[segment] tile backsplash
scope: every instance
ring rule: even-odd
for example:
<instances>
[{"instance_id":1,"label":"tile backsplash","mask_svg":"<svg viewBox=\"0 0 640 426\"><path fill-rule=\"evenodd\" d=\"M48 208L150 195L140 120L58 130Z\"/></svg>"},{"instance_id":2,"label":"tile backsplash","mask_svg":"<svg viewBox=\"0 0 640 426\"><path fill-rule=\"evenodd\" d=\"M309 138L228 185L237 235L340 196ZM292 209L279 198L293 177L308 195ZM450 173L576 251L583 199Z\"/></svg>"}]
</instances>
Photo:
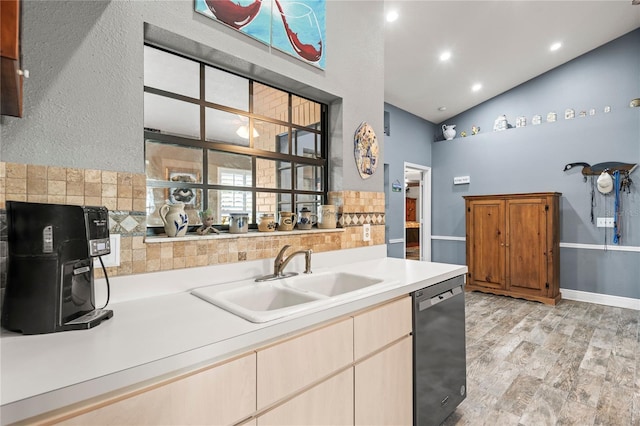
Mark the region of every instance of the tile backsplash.
<instances>
[{"instance_id":1,"label":"tile backsplash","mask_svg":"<svg viewBox=\"0 0 640 426\"><path fill-rule=\"evenodd\" d=\"M107 273L111 276L136 274L155 271L177 269L275 257L282 246L289 243L294 249L311 248L317 252L328 251L384 244L385 234L384 192L339 191L329 192L329 203L338 206L338 227L343 229L337 232L313 232L308 234L277 232L248 238L242 235L232 238L200 238L196 235L186 241L173 241L169 238L155 237L153 243L146 243L146 176L142 174L109 171L7 163L0 162L0 281L3 289L6 285L6 266L8 253L5 205L5 201L22 201L82 205L104 205L109 209L111 234L121 234L120 249L120 267L107 267ZM362 241L362 224L371 224L371 241ZM103 277L103 272L96 267L95 277Z\"/></svg>"}]
</instances>

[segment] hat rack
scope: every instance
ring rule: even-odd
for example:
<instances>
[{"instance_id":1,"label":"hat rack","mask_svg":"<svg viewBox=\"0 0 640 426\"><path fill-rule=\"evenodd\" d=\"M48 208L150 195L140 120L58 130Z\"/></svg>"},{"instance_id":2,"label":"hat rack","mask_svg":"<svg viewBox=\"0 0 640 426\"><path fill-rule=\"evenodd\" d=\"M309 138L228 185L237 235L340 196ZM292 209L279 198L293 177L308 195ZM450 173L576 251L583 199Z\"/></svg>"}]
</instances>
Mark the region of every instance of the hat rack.
<instances>
[{"instance_id":1,"label":"hat rack","mask_svg":"<svg viewBox=\"0 0 640 426\"><path fill-rule=\"evenodd\" d=\"M565 165L563 171L567 171L578 166L582 166L582 174L585 176L595 176L600 174L605 171L611 174L617 171L628 174L632 173L637 168L638 164L636 163L610 162L604 162L593 165L583 162L576 162Z\"/></svg>"}]
</instances>

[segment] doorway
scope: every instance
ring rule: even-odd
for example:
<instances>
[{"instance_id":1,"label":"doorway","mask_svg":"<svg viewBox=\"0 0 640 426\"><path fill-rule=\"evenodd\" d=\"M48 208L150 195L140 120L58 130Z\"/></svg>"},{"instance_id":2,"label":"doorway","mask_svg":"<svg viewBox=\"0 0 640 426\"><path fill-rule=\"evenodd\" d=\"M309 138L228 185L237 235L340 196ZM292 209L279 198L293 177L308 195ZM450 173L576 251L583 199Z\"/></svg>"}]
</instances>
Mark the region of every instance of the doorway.
<instances>
[{"instance_id":1,"label":"doorway","mask_svg":"<svg viewBox=\"0 0 640 426\"><path fill-rule=\"evenodd\" d=\"M425 166L404 162L404 175L405 183L404 187L405 199L404 211L405 245L405 258L409 259L427 261L431 261L431 168Z\"/></svg>"}]
</instances>

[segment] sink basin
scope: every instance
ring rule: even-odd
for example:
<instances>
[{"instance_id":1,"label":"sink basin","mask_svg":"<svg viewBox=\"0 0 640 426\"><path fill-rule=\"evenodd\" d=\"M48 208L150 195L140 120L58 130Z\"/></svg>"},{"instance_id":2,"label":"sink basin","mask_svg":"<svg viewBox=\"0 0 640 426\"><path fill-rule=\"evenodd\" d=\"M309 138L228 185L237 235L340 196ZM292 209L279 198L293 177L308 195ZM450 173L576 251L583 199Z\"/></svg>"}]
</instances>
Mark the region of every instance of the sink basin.
<instances>
[{"instance_id":1,"label":"sink basin","mask_svg":"<svg viewBox=\"0 0 640 426\"><path fill-rule=\"evenodd\" d=\"M193 294L213 304L252 322L260 323L269 321L307 309L309 304L320 300L319 296L301 292L280 286L276 283L253 283L237 288L224 291L216 291L215 286L192 290Z\"/></svg>"},{"instance_id":2,"label":"sink basin","mask_svg":"<svg viewBox=\"0 0 640 426\"><path fill-rule=\"evenodd\" d=\"M289 289L271 286L261 286L257 288L245 288L231 291L227 294L221 295L230 303L252 311L271 311L289 307L312 301L318 299L310 295L289 290Z\"/></svg>"},{"instance_id":3,"label":"sink basin","mask_svg":"<svg viewBox=\"0 0 640 426\"><path fill-rule=\"evenodd\" d=\"M340 272L321 272L263 282L248 281L230 289L221 290L215 285L192 290L192 294L206 301L254 323L262 323L335 303L339 303L361 296L374 286L385 282L384 280L355 274ZM386 283L393 284L394 280Z\"/></svg>"},{"instance_id":4,"label":"sink basin","mask_svg":"<svg viewBox=\"0 0 640 426\"><path fill-rule=\"evenodd\" d=\"M383 280L354 274L339 272L330 272L328 273L313 274L284 280L284 284L288 287L329 297L338 296L347 293L358 291L383 282Z\"/></svg>"}]
</instances>

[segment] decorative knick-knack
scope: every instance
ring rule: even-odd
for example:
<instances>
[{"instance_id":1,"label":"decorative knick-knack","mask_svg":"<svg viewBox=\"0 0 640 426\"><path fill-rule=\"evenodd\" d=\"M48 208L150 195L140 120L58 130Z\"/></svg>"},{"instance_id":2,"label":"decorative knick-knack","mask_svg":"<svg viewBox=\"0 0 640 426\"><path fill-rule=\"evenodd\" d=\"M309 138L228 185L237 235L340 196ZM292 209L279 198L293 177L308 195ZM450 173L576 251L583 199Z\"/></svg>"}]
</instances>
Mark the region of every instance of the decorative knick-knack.
<instances>
[{"instance_id":1,"label":"decorative knick-knack","mask_svg":"<svg viewBox=\"0 0 640 426\"><path fill-rule=\"evenodd\" d=\"M183 236L186 234L188 226L188 217L184 210L184 203L181 202L173 204L165 204L160 209L159 214L164 224L165 231L168 237L176 237Z\"/></svg>"},{"instance_id":2,"label":"decorative knick-knack","mask_svg":"<svg viewBox=\"0 0 640 426\"><path fill-rule=\"evenodd\" d=\"M456 125L442 125L443 134L446 140L452 140L456 135L456 131L455 129Z\"/></svg>"},{"instance_id":3,"label":"decorative knick-knack","mask_svg":"<svg viewBox=\"0 0 640 426\"><path fill-rule=\"evenodd\" d=\"M494 122L493 130L494 132L506 130L508 129L508 123L506 115L499 115Z\"/></svg>"}]
</instances>

